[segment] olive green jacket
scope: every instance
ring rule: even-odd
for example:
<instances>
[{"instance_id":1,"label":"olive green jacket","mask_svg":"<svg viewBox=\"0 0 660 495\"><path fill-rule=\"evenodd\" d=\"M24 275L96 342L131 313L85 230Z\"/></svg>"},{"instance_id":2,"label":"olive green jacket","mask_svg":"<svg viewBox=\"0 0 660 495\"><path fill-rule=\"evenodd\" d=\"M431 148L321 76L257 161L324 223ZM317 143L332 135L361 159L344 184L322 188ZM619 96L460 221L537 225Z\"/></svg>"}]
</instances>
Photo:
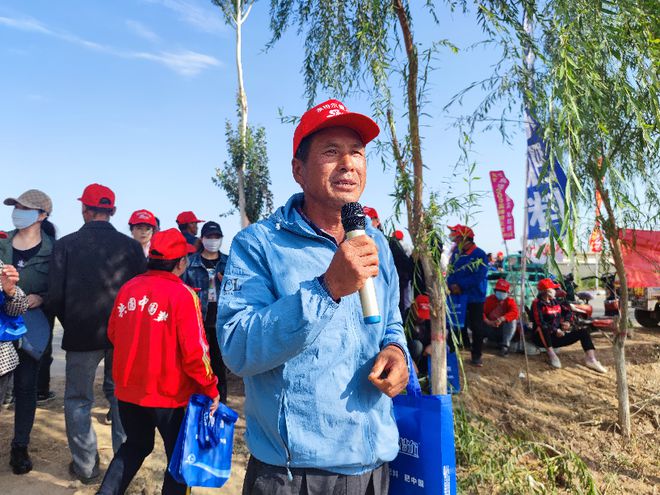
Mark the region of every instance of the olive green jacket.
<instances>
[{"instance_id":1,"label":"olive green jacket","mask_svg":"<svg viewBox=\"0 0 660 495\"><path fill-rule=\"evenodd\" d=\"M51 237L42 233L42 240L41 247L37 254L30 259L20 271L20 279L18 285L27 295L31 294L35 294L45 297L48 291L48 276L49 264L53 246L53 241ZM8 233L8 239L0 239L0 259L6 264L12 264L13 254L12 240L18 231L14 230Z\"/></svg>"}]
</instances>

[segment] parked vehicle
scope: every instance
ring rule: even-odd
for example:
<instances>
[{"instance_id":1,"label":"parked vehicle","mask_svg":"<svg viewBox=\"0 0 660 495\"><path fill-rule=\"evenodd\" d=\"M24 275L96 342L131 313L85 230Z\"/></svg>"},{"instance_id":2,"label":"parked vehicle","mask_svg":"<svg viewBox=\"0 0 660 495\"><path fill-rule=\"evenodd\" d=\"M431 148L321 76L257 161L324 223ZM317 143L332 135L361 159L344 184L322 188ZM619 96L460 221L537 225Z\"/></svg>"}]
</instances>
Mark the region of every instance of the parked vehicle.
<instances>
[{"instance_id":1,"label":"parked vehicle","mask_svg":"<svg viewBox=\"0 0 660 495\"><path fill-rule=\"evenodd\" d=\"M656 328L660 322L660 231L639 230L627 229L622 232L623 261L629 288L630 302L637 320L642 326Z\"/></svg>"}]
</instances>

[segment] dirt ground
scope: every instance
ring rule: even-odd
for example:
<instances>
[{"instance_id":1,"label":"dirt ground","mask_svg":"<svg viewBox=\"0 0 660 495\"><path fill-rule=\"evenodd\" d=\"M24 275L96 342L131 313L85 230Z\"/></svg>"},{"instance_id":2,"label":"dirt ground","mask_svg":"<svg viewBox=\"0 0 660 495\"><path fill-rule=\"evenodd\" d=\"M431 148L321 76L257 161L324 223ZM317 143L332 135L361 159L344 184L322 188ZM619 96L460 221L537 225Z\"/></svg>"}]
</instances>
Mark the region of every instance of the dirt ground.
<instances>
[{"instance_id":1,"label":"dirt ground","mask_svg":"<svg viewBox=\"0 0 660 495\"><path fill-rule=\"evenodd\" d=\"M466 369L468 386L457 399L456 407L464 406L491 420L508 433L535 437L557 446L569 448L581 456L593 472L600 489L609 494L654 494L660 492L660 330L638 329L626 347L633 418L633 440L625 446L614 427L617 415L612 350L605 337L594 334L599 359L610 369L606 375L598 375L582 365L582 353L578 344L560 352L563 370L550 370L542 355L529 357L532 393L527 392L526 380L519 375L525 372L524 358L521 354L502 358L486 352L482 369ZM63 411L64 366L63 354L56 343L55 361L52 367L52 388L57 394L56 399L38 409L30 448L35 470L24 476L13 475L8 464L14 410L3 410L0 415L0 494L5 495L36 495L93 494L98 486L85 486L71 478L67 470L70 457L66 440ZM248 455L242 436L244 430L242 381L230 375L229 406L242 414L236 426L234 455L231 478L221 490L194 489L193 494L225 493L229 495L239 495ZM158 439L154 452L147 459L129 489L128 494L150 495L159 493L165 462L164 452ZM98 438L102 469L106 468L112 456L110 427L101 422L108 408L102 393L99 369L96 391L97 403L93 411L93 422ZM495 492L497 487L485 488L484 493ZM61 338L61 329L56 329L56 338Z\"/></svg>"},{"instance_id":2,"label":"dirt ground","mask_svg":"<svg viewBox=\"0 0 660 495\"><path fill-rule=\"evenodd\" d=\"M626 445L617 431L616 377L613 367L614 360L611 345L605 336L597 333L593 337L599 360L609 369L606 375L594 373L583 365L584 354L578 344L561 350L559 356L564 367L560 370L552 370L546 362L544 354L529 357L532 393L528 393L524 358L521 354L504 358L491 354L484 355L484 368L466 368L468 387L459 395L455 407L465 406L469 410L489 419L505 432L546 442L554 446L567 448L578 454L592 471L600 491L609 494L660 494L660 329L645 329L637 328L632 338L627 341L626 351L633 434L632 440Z\"/></svg>"},{"instance_id":3,"label":"dirt ground","mask_svg":"<svg viewBox=\"0 0 660 495\"><path fill-rule=\"evenodd\" d=\"M64 354L60 347L62 327L55 327L54 360L51 369L51 388L57 394L56 398L45 405L38 407L30 447L34 468L30 473L20 476L14 476L8 463L11 438L13 434L13 408L0 411L0 495L90 495L96 493L98 485L86 486L71 477L67 470L71 458L67 444L63 404L64 382ZM239 419L235 427L234 454L230 479L221 489L210 489L196 488L192 490L193 495L220 493L231 495L240 495L248 457L248 452L243 441L245 426L243 411L244 394L242 380L231 374L228 405L239 413ZM145 461L127 492L131 495L155 495L160 493L166 458L160 437L156 433L156 445L153 452ZM112 458L111 427L103 422L108 406L101 389L102 379L102 364L97 371L95 391L96 403L93 409L93 423L98 439L98 446L103 473Z\"/></svg>"}]
</instances>

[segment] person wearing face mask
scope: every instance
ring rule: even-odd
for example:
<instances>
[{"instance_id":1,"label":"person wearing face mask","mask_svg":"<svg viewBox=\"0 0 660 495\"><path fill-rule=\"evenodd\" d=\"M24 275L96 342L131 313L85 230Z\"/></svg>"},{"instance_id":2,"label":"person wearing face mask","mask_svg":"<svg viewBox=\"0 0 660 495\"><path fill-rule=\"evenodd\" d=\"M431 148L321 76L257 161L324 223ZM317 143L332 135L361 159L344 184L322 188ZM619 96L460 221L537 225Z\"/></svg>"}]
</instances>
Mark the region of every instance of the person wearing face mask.
<instances>
[{"instance_id":1,"label":"person wearing face mask","mask_svg":"<svg viewBox=\"0 0 660 495\"><path fill-rule=\"evenodd\" d=\"M483 320L484 322L484 336L491 342L496 343L499 347L500 356L504 357L508 355L510 342L515 332L516 326L516 321L519 316L518 308L514 298L509 297L510 284L504 279L500 279L496 282L494 294L487 297L484 304Z\"/></svg>"},{"instance_id":2,"label":"person wearing face mask","mask_svg":"<svg viewBox=\"0 0 660 495\"><path fill-rule=\"evenodd\" d=\"M4 200L4 205L13 206L12 221L16 229L7 233L7 238L0 240L0 260L4 263L15 266L20 275L21 287L26 294L29 311L40 312L49 288L48 274L55 233L55 228L47 219L52 211L52 202L50 197L40 190L30 189L16 198L8 198ZM37 385L40 361L23 350L18 349L19 363L14 372L14 386L15 408L14 435L11 445L10 463L14 474L25 474L32 470L32 461L28 453L30 435L34 422L37 400ZM51 331L51 328L32 328L28 327L28 331Z\"/></svg>"},{"instance_id":3,"label":"person wearing face mask","mask_svg":"<svg viewBox=\"0 0 660 495\"><path fill-rule=\"evenodd\" d=\"M132 237L141 244L146 258L148 256L151 239L154 233L157 229L157 219L151 212L145 209L144 209L133 212L128 222Z\"/></svg>"},{"instance_id":4,"label":"person wearing face mask","mask_svg":"<svg viewBox=\"0 0 660 495\"><path fill-rule=\"evenodd\" d=\"M556 289L561 287L548 277L539 281L537 285L538 293L532 304L532 313L534 327L533 340L536 345L546 349L549 363L552 367L558 369L562 367L561 362L553 349L570 345L579 340L585 353L585 366L599 373L606 373L607 369L597 360L593 343L589 331L585 329L572 329L569 321L562 317L562 308L556 298Z\"/></svg>"},{"instance_id":5,"label":"person wearing face mask","mask_svg":"<svg viewBox=\"0 0 660 495\"><path fill-rule=\"evenodd\" d=\"M227 390L226 369L220 351L216 334L216 323L218 300L221 284L228 258L226 254L220 252L223 239L223 235L220 225L212 220L202 225L201 234L202 251L191 255L188 266L182 278L186 284L198 290L206 334L210 349L210 354L213 371L218 379L218 390L222 402L226 404L227 396Z\"/></svg>"}]
</instances>

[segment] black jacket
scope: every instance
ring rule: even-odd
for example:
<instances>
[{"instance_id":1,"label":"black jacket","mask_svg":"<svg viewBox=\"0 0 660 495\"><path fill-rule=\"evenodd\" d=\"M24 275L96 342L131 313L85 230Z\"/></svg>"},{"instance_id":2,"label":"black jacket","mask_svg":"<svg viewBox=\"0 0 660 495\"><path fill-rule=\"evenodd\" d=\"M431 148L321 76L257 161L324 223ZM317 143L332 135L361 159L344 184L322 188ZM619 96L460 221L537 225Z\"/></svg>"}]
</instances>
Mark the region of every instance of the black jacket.
<instances>
[{"instance_id":1,"label":"black jacket","mask_svg":"<svg viewBox=\"0 0 660 495\"><path fill-rule=\"evenodd\" d=\"M146 270L146 260L141 246L138 242L119 232L107 221L93 221L87 223L78 231L63 237L55 243L49 270L49 292L47 300L48 309L59 319L64 329L62 348L68 351L90 351L112 348L107 336L107 323L112 310L115 298L121 286L130 279Z\"/></svg>"}]
</instances>

